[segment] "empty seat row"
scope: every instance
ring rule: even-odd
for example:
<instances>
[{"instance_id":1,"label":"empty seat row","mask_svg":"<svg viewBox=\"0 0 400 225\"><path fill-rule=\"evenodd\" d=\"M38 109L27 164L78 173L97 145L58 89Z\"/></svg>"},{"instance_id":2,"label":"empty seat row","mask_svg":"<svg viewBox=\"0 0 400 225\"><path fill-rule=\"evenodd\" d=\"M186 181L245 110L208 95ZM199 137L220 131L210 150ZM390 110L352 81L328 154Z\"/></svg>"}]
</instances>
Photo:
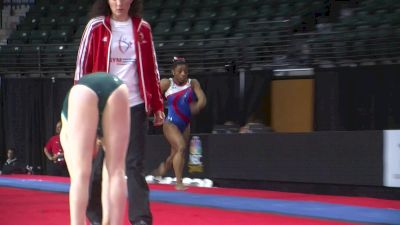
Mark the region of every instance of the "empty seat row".
<instances>
[{"instance_id":1,"label":"empty seat row","mask_svg":"<svg viewBox=\"0 0 400 225\"><path fill-rule=\"evenodd\" d=\"M73 67L76 61L76 52L77 50L75 46L61 45L50 45L46 46L36 45L29 45L31 46L24 45L18 46L17 44L12 46L0 46L0 68L6 68L9 70L16 70L20 71L27 70L37 70L39 67L43 70L47 70L64 69L68 70Z\"/></svg>"},{"instance_id":2,"label":"empty seat row","mask_svg":"<svg viewBox=\"0 0 400 225\"><path fill-rule=\"evenodd\" d=\"M57 17L56 16L52 17L34 17L30 16L25 18L22 23L18 25L18 30L30 31L38 29L41 30L64 29L70 29L75 30L79 26L84 26L87 22L87 18L88 17L84 16L78 18L73 16Z\"/></svg>"},{"instance_id":3,"label":"empty seat row","mask_svg":"<svg viewBox=\"0 0 400 225\"><path fill-rule=\"evenodd\" d=\"M31 31L17 31L13 33L12 34L9 38L8 41L9 44L26 44L30 43L32 44L55 43L69 43L75 39L80 39L81 37L81 33L79 33L83 31L79 31L74 34L71 30L54 30L50 31L44 30L35 30Z\"/></svg>"}]
</instances>

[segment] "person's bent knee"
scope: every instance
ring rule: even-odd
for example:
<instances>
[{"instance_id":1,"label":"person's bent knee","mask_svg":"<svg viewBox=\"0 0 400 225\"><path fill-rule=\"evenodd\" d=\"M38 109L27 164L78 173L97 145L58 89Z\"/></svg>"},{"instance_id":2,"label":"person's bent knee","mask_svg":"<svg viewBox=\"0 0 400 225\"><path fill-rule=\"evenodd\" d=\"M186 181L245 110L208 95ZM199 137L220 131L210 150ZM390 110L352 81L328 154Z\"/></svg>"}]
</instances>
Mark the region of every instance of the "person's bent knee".
<instances>
[{"instance_id":1,"label":"person's bent knee","mask_svg":"<svg viewBox=\"0 0 400 225\"><path fill-rule=\"evenodd\" d=\"M117 168L119 169L110 170L110 169L108 170L109 176L120 176L125 177L125 169L123 168Z\"/></svg>"},{"instance_id":2,"label":"person's bent knee","mask_svg":"<svg viewBox=\"0 0 400 225\"><path fill-rule=\"evenodd\" d=\"M184 145L180 145L180 147L179 145L176 151L176 154L183 154L185 150L185 146Z\"/></svg>"}]
</instances>

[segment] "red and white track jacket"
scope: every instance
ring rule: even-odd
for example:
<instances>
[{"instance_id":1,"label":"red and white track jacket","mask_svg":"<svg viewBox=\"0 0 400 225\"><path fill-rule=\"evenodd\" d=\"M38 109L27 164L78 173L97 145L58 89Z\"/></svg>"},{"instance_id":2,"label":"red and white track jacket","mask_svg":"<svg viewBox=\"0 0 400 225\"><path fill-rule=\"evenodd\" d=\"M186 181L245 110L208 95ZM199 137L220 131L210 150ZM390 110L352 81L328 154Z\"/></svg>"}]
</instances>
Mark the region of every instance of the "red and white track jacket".
<instances>
[{"instance_id":1,"label":"red and white track jacket","mask_svg":"<svg viewBox=\"0 0 400 225\"><path fill-rule=\"evenodd\" d=\"M151 29L150 25L147 22L140 18L132 17L135 42L136 57L140 94L145 103L146 112L149 114L164 110L162 94L160 88L160 79L153 41ZM83 76L90 73L99 72L109 72L110 52L111 39L113 38L111 30L110 17L101 16L91 19L88 23L82 37L78 53L75 74L75 83Z\"/></svg>"}]
</instances>

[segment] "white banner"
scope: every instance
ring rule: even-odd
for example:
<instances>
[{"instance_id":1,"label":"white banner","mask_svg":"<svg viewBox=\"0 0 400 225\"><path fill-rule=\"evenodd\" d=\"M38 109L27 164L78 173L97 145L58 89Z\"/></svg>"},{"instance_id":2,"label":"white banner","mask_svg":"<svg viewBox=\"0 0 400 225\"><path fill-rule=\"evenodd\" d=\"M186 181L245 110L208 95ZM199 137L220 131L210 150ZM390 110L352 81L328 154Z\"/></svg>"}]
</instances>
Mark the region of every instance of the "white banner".
<instances>
[{"instance_id":1,"label":"white banner","mask_svg":"<svg viewBox=\"0 0 400 225\"><path fill-rule=\"evenodd\" d=\"M384 148L383 164L384 168L383 173L384 183L383 181L384 186L391 187L400 187L400 130L385 130L383 134L384 134L384 144L383 148Z\"/></svg>"}]
</instances>

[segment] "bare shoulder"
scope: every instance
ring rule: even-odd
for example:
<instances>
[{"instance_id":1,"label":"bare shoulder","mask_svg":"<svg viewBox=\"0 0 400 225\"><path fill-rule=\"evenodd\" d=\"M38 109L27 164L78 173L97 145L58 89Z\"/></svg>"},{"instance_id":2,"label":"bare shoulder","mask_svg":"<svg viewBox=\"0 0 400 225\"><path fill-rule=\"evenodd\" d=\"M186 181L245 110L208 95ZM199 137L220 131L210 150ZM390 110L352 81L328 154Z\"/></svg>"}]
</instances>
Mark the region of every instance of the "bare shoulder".
<instances>
[{"instance_id":1,"label":"bare shoulder","mask_svg":"<svg viewBox=\"0 0 400 225\"><path fill-rule=\"evenodd\" d=\"M169 88L170 84L170 80L166 78L164 78L160 80L160 87L162 91L165 91Z\"/></svg>"},{"instance_id":2,"label":"bare shoulder","mask_svg":"<svg viewBox=\"0 0 400 225\"><path fill-rule=\"evenodd\" d=\"M198 80L196 79L191 79L191 86L194 87L200 87L200 84Z\"/></svg>"},{"instance_id":3,"label":"bare shoulder","mask_svg":"<svg viewBox=\"0 0 400 225\"><path fill-rule=\"evenodd\" d=\"M164 78L160 80L160 83L163 84L170 84L170 80L168 78Z\"/></svg>"}]
</instances>

